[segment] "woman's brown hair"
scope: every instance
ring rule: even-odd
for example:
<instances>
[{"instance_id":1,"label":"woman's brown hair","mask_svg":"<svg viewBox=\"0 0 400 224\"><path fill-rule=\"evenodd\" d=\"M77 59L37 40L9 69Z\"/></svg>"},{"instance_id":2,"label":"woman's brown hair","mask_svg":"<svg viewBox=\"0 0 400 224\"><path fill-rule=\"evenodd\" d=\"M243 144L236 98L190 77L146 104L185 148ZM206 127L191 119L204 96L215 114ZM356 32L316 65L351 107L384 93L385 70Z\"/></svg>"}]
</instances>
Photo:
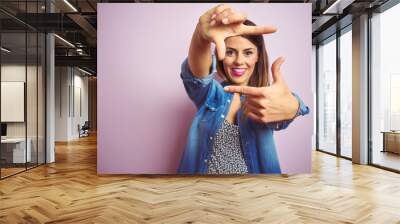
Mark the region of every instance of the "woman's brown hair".
<instances>
[{"instance_id":1,"label":"woman's brown hair","mask_svg":"<svg viewBox=\"0 0 400 224\"><path fill-rule=\"evenodd\" d=\"M258 60L256 63L254 71L249 80L248 86L258 87L267 86L269 85L269 75L268 70L269 66L268 55L266 50L265 45L264 39L262 35L242 35L240 36L248 40L254 44L257 48L258 56ZM222 60L217 62L217 72L220 77L225 80L229 81L229 77L225 73L223 62ZM245 20L244 25L252 26L256 26L256 24L249 20Z\"/></svg>"},{"instance_id":2,"label":"woman's brown hair","mask_svg":"<svg viewBox=\"0 0 400 224\"><path fill-rule=\"evenodd\" d=\"M262 35L242 35L240 36L248 40L254 44L257 48L258 56L258 60L256 63L255 68L248 82L248 86L257 87L269 86L269 75L268 71L269 65L268 55L266 49L264 39ZM217 62L217 72L220 77L225 80L229 81L229 77L225 73L223 62L222 60ZM248 112L247 108L243 108L243 113L241 117L241 121L242 120L247 117ZM249 20L247 20L242 24L250 26L256 26L256 24ZM217 55L216 51L214 55Z\"/></svg>"}]
</instances>

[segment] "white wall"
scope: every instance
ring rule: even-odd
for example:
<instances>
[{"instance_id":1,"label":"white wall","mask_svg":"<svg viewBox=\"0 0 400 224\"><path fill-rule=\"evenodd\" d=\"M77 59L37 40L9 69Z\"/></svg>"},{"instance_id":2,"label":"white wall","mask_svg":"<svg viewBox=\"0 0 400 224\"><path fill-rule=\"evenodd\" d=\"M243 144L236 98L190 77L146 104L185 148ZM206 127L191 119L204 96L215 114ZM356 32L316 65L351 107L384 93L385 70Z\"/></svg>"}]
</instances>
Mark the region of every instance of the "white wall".
<instances>
[{"instance_id":1,"label":"white wall","mask_svg":"<svg viewBox=\"0 0 400 224\"><path fill-rule=\"evenodd\" d=\"M13 82L17 81L26 83L26 105L23 109L27 117L26 121L22 122L7 122L7 138L24 138L26 134L30 140L31 146L30 144L32 158L32 162L36 162L36 158L38 158L40 163L44 163L44 148L45 142L44 136L45 132L44 127L45 123L44 118L44 93L45 91L42 68L41 66L37 67L29 64L26 68L25 64L19 64L15 63L11 64L3 64L1 67L1 82ZM1 108L1 110L5 110L8 108ZM38 152L40 156L36 156Z\"/></svg>"},{"instance_id":2,"label":"white wall","mask_svg":"<svg viewBox=\"0 0 400 224\"><path fill-rule=\"evenodd\" d=\"M68 124L69 110L68 112L69 106L68 102L69 98L68 93L69 92L68 88L70 82L69 69L68 67L56 67L55 70L55 141L68 141L68 128L69 130Z\"/></svg>"},{"instance_id":3,"label":"white wall","mask_svg":"<svg viewBox=\"0 0 400 224\"><path fill-rule=\"evenodd\" d=\"M7 65L2 65L1 68L1 81L18 81L25 82L26 69L25 65L11 64ZM25 123L23 122L7 122L7 137L25 137ZM28 66L28 74L31 74L30 70L32 70L32 66Z\"/></svg>"},{"instance_id":4,"label":"white wall","mask_svg":"<svg viewBox=\"0 0 400 224\"><path fill-rule=\"evenodd\" d=\"M74 94L75 94L74 98L75 100L74 105L75 105L74 109L75 113L73 113L72 126L72 135L76 137L78 137L79 133L77 128L78 124L83 125L85 121L88 121L88 77L86 76L81 76L82 73L78 73L78 76L76 73L77 70L75 70L74 81L74 90L75 90Z\"/></svg>"},{"instance_id":5,"label":"white wall","mask_svg":"<svg viewBox=\"0 0 400 224\"><path fill-rule=\"evenodd\" d=\"M36 112L37 103L36 94L36 66L28 66L15 64L1 65L1 81L5 82L10 81L26 82L25 78L26 74L27 74L30 87L35 86L32 88L27 88L27 109L28 131L28 138L31 133L35 133L36 137L36 122L37 118ZM7 122L7 137L25 137L25 122ZM41 72L41 70L38 71Z\"/></svg>"},{"instance_id":6,"label":"white wall","mask_svg":"<svg viewBox=\"0 0 400 224\"><path fill-rule=\"evenodd\" d=\"M79 138L78 128L78 124L83 125L88 119L88 77L75 68L69 67L56 67L55 100L55 121L56 125L55 130L55 141L67 141ZM81 113L79 107L81 104Z\"/></svg>"}]
</instances>

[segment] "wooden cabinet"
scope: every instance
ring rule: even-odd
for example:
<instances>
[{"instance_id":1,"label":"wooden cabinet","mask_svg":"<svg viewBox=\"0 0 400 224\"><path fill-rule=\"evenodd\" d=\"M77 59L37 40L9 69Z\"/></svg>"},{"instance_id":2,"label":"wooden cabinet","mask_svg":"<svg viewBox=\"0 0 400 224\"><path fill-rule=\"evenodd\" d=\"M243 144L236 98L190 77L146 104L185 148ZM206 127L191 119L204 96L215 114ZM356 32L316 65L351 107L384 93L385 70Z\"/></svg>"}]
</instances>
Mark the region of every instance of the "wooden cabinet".
<instances>
[{"instance_id":1,"label":"wooden cabinet","mask_svg":"<svg viewBox=\"0 0 400 224\"><path fill-rule=\"evenodd\" d=\"M398 131L391 131L387 132L382 132L383 134L383 152L390 152L400 154L400 132Z\"/></svg>"}]
</instances>

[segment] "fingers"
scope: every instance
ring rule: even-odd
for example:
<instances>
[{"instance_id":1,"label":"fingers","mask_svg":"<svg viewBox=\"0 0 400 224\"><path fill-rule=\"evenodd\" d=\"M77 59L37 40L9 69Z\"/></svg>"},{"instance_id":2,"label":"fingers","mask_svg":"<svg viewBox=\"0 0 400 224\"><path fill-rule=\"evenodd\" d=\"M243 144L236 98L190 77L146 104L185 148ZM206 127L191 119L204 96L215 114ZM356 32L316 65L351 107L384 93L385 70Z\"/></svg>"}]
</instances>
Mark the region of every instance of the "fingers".
<instances>
[{"instance_id":1,"label":"fingers","mask_svg":"<svg viewBox=\"0 0 400 224\"><path fill-rule=\"evenodd\" d=\"M244 22L247 18L247 15L245 13L239 12L241 13L235 13L231 15L228 16L227 20L228 20L226 24L240 23Z\"/></svg>"},{"instance_id":2,"label":"fingers","mask_svg":"<svg viewBox=\"0 0 400 224\"><path fill-rule=\"evenodd\" d=\"M228 86L224 87L224 90L228 92L237 93L254 96L262 96L263 94L263 87L259 87L241 86L236 86L230 85L232 86Z\"/></svg>"},{"instance_id":3,"label":"fingers","mask_svg":"<svg viewBox=\"0 0 400 224\"><path fill-rule=\"evenodd\" d=\"M218 60L223 60L225 56L225 42L223 38L219 38L221 39L215 39L214 42L216 46L217 52Z\"/></svg>"},{"instance_id":4,"label":"fingers","mask_svg":"<svg viewBox=\"0 0 400 224\"><path fill-rule=\"evenodd\" d=\"M252 112L250 112L247 114L248 118L249 118L257 122L264 123L261 116L258 115Z\"/></svg>"},{"instance_id":5,"label":"fingers","mask_svg":"<svg viewBox=\"0 0 400 224\"><path fill-rule=\"evenodd\" d=\"M273 33L277 31L277 29L273 26L249 26L242 24L241 26L240 33L238 34L243 35L257 35Z\"/></svg>"},{"instance_id":6,"label":"fingers","mask_svg":"<svg viewBox=\"0 0 400 224\"><path fill-rule=\"evenodd\" d=\"M245 101L245 105L250 105L255 108L261 109L264 108L263 101L262 103L263 98L261 97L255 97L247 96Z\"/></svg>"},{"instance_id":7,"label":"fingers","mask_svg":"<svg viewBox=\"0 0 400 224\"><path fill-rule=\"evenodd\" d=\"M230 8L230 6L225 4L220 4L210 9L204 14L200 17L200 19L202 22L211 23L213 22L215 25L215 20L212 19L215 19L216 15L228 8Z\"/></svg>"},{"instance_id":8,"label":"fingers","mask_svg":"<svg viewBox=\"0 0 400 224\"><path fill-rule=\"evenodd\" d=\"M211 18L214 13L215 15L215 10L216 12L217 8L222 6L223 5L225 4L221 4L219 5L218 5L208 10L200 17L200 21L206 22L208 23L210 22L212 18Z\"/></svg>"},{"instance_id":9,"label":"fingers","mask_svg":"<svg viewBox=\"0 0 400 224\"><path fill-rule=\"evenodd\" d=\"M263 109L257 106L255 106L247 102L248 103L244 103L244 107L248 109L249 111L250 112L251 112L259 116L261 116L264 114L262 113Z\"/></svg>"},{"instance_id":10,"label":"fingers","mask_svg":"<svg viewBox=\"0 0 400 224\"><path fill-rule=\"evenodd\" d=\"M239 13L230 8L227 8L220 13L218 14L214 14L212 17L213 20L215 20L214 24L226 24L224 25L235 23L240 23L244 22L247 18L247 15L243 13Z\"/></svg>"},{"instance_id":11,"label":"fingers","mask_svg":"<svg viewBox=\"0 0 400 224\"><path fill-rule=\"evenodd\" d=\"M230 8L230 6L226 4L221 4L217 6L216 5L214 12L216 14L222 13L223 11L229 8Z\"/></svg>"},{"instance_id":12,"label":"fingers","mask_svg":"<svg viewBox=\"0 0 400 224\"><path fill-rule=\"evenodd\" d=\"M284 59L283 57L279 57L279 58L275 60L271 67L272 73L273 83L281 82L282 80L280 69L280 68L284 61Z\"/></svg>"}]
</instances>

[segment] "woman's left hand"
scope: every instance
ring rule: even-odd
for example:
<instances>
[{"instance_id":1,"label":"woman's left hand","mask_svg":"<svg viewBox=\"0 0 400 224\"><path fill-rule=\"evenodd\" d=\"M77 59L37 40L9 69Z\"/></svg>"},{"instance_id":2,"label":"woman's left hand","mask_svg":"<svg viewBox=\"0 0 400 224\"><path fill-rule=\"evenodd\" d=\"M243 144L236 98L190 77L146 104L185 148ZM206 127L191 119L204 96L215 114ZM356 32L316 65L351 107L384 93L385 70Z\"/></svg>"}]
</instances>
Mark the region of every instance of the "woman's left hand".
<instances>
[{"instance_id":1,"label":"woman's left hand","mask_svg":"<svg viewBox=\"0 0 400 224\"><path fill-rule=\"evenodd\" d=\"M270 86L264 87L235 86L227 86L223 89L228 92L237 93L246 95L246 99L243 106L249 110L248 117L254 120L262 123L266 123L285 120L289 120L295 117L299 106L299 102L287 86L281 75L280 67L284 60L281 56L273 64L271 69L272 71L273 82Z\"/></svg>"}]
</instances>

